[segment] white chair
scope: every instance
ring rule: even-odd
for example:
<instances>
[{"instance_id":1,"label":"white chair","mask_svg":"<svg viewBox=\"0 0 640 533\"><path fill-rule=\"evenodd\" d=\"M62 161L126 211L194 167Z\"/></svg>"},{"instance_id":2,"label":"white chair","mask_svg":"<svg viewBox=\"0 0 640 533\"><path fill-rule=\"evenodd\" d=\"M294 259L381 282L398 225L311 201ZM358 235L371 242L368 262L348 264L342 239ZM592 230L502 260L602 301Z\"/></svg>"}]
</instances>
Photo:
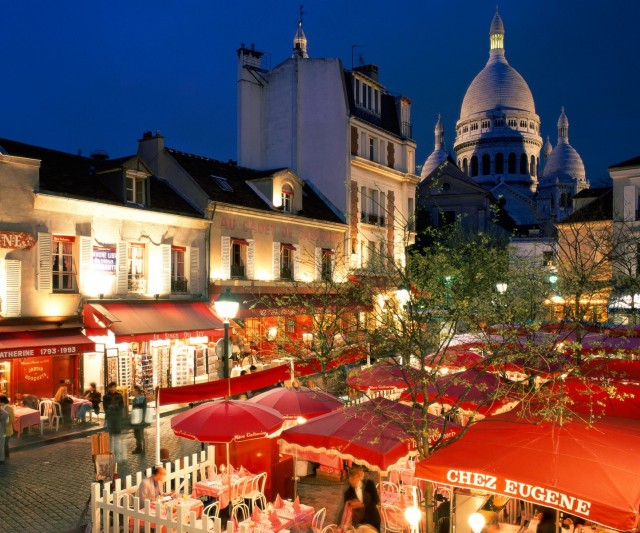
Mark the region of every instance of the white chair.
<instances>
[{"instance_id":1,"label":"white chair","mask_svg":"<svg viewBox=\"0 0 640 533\"><path fill-rule=\"evenodd\" d=\"M313 533L322 533L325 519L326 515L326 507L323 507L315 513L312 519L311 526Z\"/></svg>"},{"instance_id":2,"label":"white chair","mask_svg":"<svg viewBox=\"0 0 640 533\"><path fill-rule=\"evenodd\" d=\"M40 424L41 435L42 437L45 423L48 423L51 430L52 426L51 424L53 409L53 401L49 400L41 400L39 404L40 418Z\"/></svg>"},{"instance_id":3,"label":"white chair","mask_svg":"<svg viewBox=\"0 0 640 533\"><path fill-rule=\"evenodd\" d=\"M234 509L237 505L244 504L245 493L247 486L247 484L251 481L250 478L241 478L235 483L231 484L230 492L229 505L231 509Z\"/></svg>"},{"instance_id":4,"label":"white chair","mask_svg":"<svg viewBox=\"0 0 640 533\"><path fill-rule=\"evenodd\" d=\"M200 481L206 481L208 478L209 472L212 472L213 474L217 474L217 465L213 464L202 463L199 469Z\"/></svg>"},{"instance_id":5,"label":"white chair","mask_svg":"<svg viewBox=\"0 0 640 533\"><path fill-rule=\"evenodd\" d=\"M406 521L402 509L398 506L382 504L381 507L382 528L385 533L404 533Z\"/></svg>"},{"instance_id":6,"label":"white chair","mask_svg":"<svg viewBox=\"0 0 640 533\"><path fill-rule=\"evenodd\" d=\"M338 533L340 529L340 527L336 524L329 524L323 528L322 533Z\"/></svg>"},{"instance_id":7,"label":"white chair","mask_svg":"<svg viewBox=\"0 0 640 533\"><path fill-rule=\"evenodd\" d=\"M239 524L249 519L250 515L249 507L245 503L240 503L234 506L231 514L232 518L235 522Z\"/></svg>"},{"instance_id":8,"label":"white chair","mask_svg":"<svg viewBox=\"0 0 640 533\"><path fill-rule=\"evenodd\" d=\"M261 502L260 508L264 510L266 507L266 498L264 494L264 489L267 477L267 472L264 472L251 479L243 494L245 499L250 500L250 507L251 511L256 502Z\"/></svg>"},{"instance_id":9,"label":"white chair","mask_svg":"<svg viewBox=\"0 0 640 533\"><path fill-rule=\"evenodd\" d=\"M53 401L52 404L51 427L53 430L53 425L55 422L55 430L59 432L59 425L63 420L61 404L57 402Z\"/></svg>"},{"instance_id":10,"label":"white chair","mask_svg":"<svg viewBox=\"0 0 640 533\"><path fill-rule=\"evenodd\" d=\"M382 481L380 485L381 485L381 492L395 493L397 494L399 493L399 489L398 485L390 481Z\"/></svg>"},{"instance_id":11,"label":"white chair","mask_svg":"<svg viewBox=\"0 0 640 533\"><path fill-rule=\"evenodd\" d=\"M207 530L212 531L214 527L214 519L219 518L220 507L220 503L221 502L217 501L205 507L203 511L202 519L198 519L196 522L196 528L202 529L203 521L207 520Z\"/></svg>"}]
</instances>

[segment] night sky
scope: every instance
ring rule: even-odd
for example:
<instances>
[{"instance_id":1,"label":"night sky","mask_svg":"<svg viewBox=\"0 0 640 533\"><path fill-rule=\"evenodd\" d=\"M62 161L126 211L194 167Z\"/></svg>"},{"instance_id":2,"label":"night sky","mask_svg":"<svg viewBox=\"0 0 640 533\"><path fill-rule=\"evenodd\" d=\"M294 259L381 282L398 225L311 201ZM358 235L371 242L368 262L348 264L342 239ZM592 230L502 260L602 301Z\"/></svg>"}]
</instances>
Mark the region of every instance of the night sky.
<instances>
[{"instance_id":1,"label":"night sky","mask_svg":"<svg viewBox=\"0 0 640 533\"><path fill-rule=\"evenodd\" d=\"M0 136L70 152L106 149L113 158L134 153L143 130L162 131L169 147L225 160L236 158L236 49L244 42L270 54L273 67L290 56L298 18L298 2L280 0L208 1L112 0L108 2L67 0L60 2L4 2L1 35L3 80ZM569 139L584 159L588 178L597 184L607 177L607 166L639 155L640 103L639 36L640 0L541 0L537 1L501 0L500 11L506 28L505 45L507 59L524 77L531 88L542 123L542 134L556 144L556 122L563 104L570 122ZM314 0L305 2L304 27L311 57L340 57L347 68L351 68L351 46L357 43L355 62L377 63L380 68L380 80L392 92L404 94L413 100L412 119L414 136L418 144L417 162L421 164L433 148L433 128L438 112L443 114L447 145L451 147L464 92L488 59L488 29L496 7L494 0Z\"/></svg>"}]
</instances>

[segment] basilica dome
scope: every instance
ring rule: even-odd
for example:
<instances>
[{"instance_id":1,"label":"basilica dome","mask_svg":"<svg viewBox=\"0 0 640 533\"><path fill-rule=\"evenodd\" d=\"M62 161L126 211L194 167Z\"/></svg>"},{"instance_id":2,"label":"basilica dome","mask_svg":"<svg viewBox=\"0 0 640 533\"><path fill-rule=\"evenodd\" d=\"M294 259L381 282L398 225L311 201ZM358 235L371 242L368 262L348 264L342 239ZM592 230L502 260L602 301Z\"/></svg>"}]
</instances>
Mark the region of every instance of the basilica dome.
<instances>
[{"instance_id":1,"label":"basilica dome","mask_svg":"<svg viewBox=\"0 0 640 533\"><path fill-rule=\"evenodd\" d=\"M569 144L568 131L569 123L565 112L563 107L558 122L558 142L556 146L549 155L543 170L542 179L547 180L557 179L561 181L574 181L579 183L586 181L586 174L583 162L577 151Z\"/></svg>"}]
</instances>

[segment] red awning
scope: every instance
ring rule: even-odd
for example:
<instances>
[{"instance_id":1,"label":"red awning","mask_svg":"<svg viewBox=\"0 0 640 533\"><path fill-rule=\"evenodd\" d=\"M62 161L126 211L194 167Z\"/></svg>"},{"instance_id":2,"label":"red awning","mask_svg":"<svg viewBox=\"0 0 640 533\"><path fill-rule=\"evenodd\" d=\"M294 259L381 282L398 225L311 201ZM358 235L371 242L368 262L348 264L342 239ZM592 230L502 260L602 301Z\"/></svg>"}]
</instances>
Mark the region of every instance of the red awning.
<instances>
[{"instance_id":1,"label":"red awning","mask_svg":"<svg viewBox=\"0 0 640 533\"><path fill-rule=\"evenodd\" d=\"M205 302L147 302L133 303L122 303L86 304L84 310L84 317L87 328L100 328L107 329L115 335L117 342L175 339L206 336L211 337L222 337L223 324L215 316Z\"/></svg>"},{"instance_id":2,"label":"red awning","mask_svg":"<svg viewBox=\"0 0 640 533\"><path fill-rule=\"evenodd\" d=\"M70 355L86 352L95 351L95 343L82 334L80 330L65 329L67 330L35 331L29 331L6 333L0 333L0 360L14 358L45 356Z\"/></svg>"}]
</instances>

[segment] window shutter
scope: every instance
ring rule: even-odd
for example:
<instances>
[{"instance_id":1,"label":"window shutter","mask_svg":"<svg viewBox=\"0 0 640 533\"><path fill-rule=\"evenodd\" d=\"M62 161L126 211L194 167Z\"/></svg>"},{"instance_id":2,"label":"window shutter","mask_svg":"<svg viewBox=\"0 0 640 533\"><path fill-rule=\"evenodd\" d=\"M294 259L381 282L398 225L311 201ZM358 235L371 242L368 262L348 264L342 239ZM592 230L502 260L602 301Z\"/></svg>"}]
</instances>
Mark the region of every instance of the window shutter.
<instances>
[{"instance_id":1,"label":"window shutter","mask_svg":"<svg viewBox=\"0 0 640 533\"><path fill-rule=\"evenodd\" d=\"M161 283L160 290L161 294L171 294L171 245L167 244L160 245L162 266Z\"/></svg>"},{"instance_id":2,"label":"window shutter","mask_svg":"<svg viewBox=\"0 0 640 533\"><path fill-rule=\"evenodd\" d=\"M273 255L272 274L274 280L279 280L281 276L280 275L280 242L273 242Z\"/></svg>"},{"instance_id":3,"label":"window shutter","mask_svg":"<svg viewBox=\"0 0 640 533\"><path fill-rule=\"evenodd\" d=\"M7 317L19 317L21 314L21 262L18 260L4 260L4 289L2 293L2 316Z\"/></svg>"},{"instance_id":4,"label":"window shutter","mask_svg":"<svg viewBox=\"0 0 640 533\"><path fill-rule=\"evenodd\" d=\"M38 233L38 290L50 292L52 291L52 235L48 233Z\"/></svg>"},{"instance_id":5,"label":"window shutter","mask_svg":"<svg viewBox=\"0 0 640 533\"><path fill-rule=\"evenodd\" d=\"M126 242L119 242L117 245L117 271L116 290L117 294L127 294L128 290L128 267L127 244Z\"/></svg>"},{"instance_id":6,"label":"window shutter","mask_svg":"<svg viewBox=\"0 0 640 533\"><path fill-rule=\"evenodd\" d=\"M189 282L190 284L190 290L191 294L196 294L200 293L200 264L199 247L191 247L190 250L189 260L190 276Z\"/></svg>"},{"instance_id":7,"label":"window shutter","mask_svg":"<svg viewBox=\"0 0 640 533\"><path fill-rule=\"evenodd\" d=\"M316 281L321 281L322 279L322 269L323 263L322 248L316 246L315 251L315 257L316 277Z\"/></svg>"},{"instance_id":8,"label":"window shutter","mask_svg":"<svg viewBox=\"0 0 640 533\"><path fill-rule=\"evenodd\" d=\"M86 294L90 292L91 289L90 284L90 280L92 261L92 237L80 237L80 281L79 285L82 294Z\"/></svg>"},{"instance_id":9,"label":"window shutter","mask_svg":"<svg viewBox=\"0 0 640 533\"><path fill-rule=\"evenodd\" d=\"M393 143L389 142L387 146L387 166L391 168L394 168L395 162L395 147Z\"/></svg>"},{"instance_id":10,"label":"window shutter","mask_svg":"<svg viewBox=\"0 0 640 533\"><path fill-rule=\"evenodd\" d=\"M636 202L636 187L633 185L624 186L624 204L623 211L624 221L626 222L635 220Z\"/></svg>"},{"instance_id":11,"label":"window shutter","mask_svg":"<svg viewBox=\"0 0 640 533\"><path fill-rule=\"evenodd\" d=\"M301 248L299 244L294 245L293 270L293 280L299 280L301 272L300 273L301 255Z\"/></svg>"},{"instance_id":12,"label":"window shutter","mask_svg":"<svg viewBox=\"0 0 640 533\"><path fill-rule=\"evenodd\" d=\"M221 239L221 258L222 268L221 279L226 280L231 279L231 246L230 237L224 235Z\"/></svg>"},{"instance_id":13,"label":"window shutter","mask_svg":"<svg viewBox=\"0 0 640 533\"><path fill-rule=\"evenodd\" d=\"M357 156L358 154L358 132L357 127L353 126L351 126L351 155Z\"/></svg>"},{"instance_id":14,"label":"window shutter","mask_svg":"<svg viewBox=\"0 0 640 533\"><path fill-rule=\"evenodd\" d=\"M335 282L336 276L336 271L335 273L336 265L336 254L335 249L332 249L333 254L332 255L330 259L331 259L331 280Z\"/></svg>"},{"instance_id":15,"label":"window shutter","mask_svg":"<svg viewBox=\"0 0 640 533\"><path fill-rule=\"evenodd\" d=\"M247 256L247 264L246 275L247 279L252 280L255 278L255 240L251 239L248 239Z\"/></svg>"}]
</instances>

